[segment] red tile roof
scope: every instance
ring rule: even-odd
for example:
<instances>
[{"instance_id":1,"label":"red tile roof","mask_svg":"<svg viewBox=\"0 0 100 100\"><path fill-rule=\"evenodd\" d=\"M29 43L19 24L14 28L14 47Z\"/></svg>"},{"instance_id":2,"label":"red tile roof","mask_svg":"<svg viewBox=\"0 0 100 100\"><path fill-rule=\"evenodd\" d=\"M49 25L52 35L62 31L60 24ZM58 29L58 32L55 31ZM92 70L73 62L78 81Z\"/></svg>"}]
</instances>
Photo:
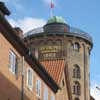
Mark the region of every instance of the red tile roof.
<instances>
[{"instance_id":1,"label":"red tile roof","mask_svg":"<svg viewBox=\"0 0 100 100\"><path fill-rule=\"evenodd\" d=\"M45 61L41 61L41 63L47 71L57 84L59 84L59 83L61 79L62 74L65 66L65 60L47 60Z\"/></svg>"}]
</instances>

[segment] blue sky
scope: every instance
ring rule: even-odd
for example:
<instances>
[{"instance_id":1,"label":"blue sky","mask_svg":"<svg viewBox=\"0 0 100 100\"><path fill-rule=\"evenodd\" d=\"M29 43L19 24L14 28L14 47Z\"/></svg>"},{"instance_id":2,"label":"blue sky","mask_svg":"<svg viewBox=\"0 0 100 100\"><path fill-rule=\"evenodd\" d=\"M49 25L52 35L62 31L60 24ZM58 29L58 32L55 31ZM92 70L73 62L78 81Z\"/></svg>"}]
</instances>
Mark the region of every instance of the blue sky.
<instances>
[{"instance_id":1,"label":"blue sky","mask_svg":"<svg viewBox=\"0 0 100 100\"><path fill-rule=\"evenodd\" d=\"M96 85L100 86L100 68L99 64L100 56L99 49L100 51L100 32L99 28L100 20L100 0L54 0L55 3L54 14L55 15L64 17L67 23L72 26L79 28L89 33L93 38L94 45L91 54L91 90L92 94L96 97L96 100L99 100L100 96L100 92L97 90L95 88ZM50 16L50 9L49 4L50 0L0 0L5 2L11 12L11 15L8 17L7 17L10 23L14 26L20 26L24 31L25 32L33 28L35 28L45 24L47 20Z\"/></svg>"}]
</instances>

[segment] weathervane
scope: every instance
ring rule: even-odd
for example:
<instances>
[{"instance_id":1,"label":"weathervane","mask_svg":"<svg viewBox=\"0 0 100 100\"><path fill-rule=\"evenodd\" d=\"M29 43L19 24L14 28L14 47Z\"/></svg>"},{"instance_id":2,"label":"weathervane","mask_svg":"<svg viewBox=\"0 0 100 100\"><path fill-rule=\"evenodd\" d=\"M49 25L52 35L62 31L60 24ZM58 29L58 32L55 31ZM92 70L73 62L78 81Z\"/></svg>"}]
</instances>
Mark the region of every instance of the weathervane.
<instances>
[{"instance_id":1,"label":"weathervane","mask_svg":"<svg viewBox=\"0 0 100 100\"><path fill-rule=\"evenodd\" d=\"M50 7L50 17L53 17L53 12L54 4L53 0L51 0Z\"/></svg>"}]
</instances>

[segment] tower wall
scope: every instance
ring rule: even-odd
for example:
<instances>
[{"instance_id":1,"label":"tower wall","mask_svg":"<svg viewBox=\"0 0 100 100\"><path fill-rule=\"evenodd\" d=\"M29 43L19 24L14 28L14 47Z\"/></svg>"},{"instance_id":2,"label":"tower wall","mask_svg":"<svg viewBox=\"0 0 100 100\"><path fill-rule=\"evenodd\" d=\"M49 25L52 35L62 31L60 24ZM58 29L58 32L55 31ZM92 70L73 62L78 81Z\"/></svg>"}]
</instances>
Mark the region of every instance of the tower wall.
<instances>
[{"instance_id":1,"label":"tower wall","mask_svg":"<svg viewBox=\"0 0 100 100\"><path fill-rule=\"evenodd\" d=\"M67 62L68 66L69 78L72 94L72 96L73 100L90 100L90 83L89 85L90 80L89 63L89 54L91 49L91 45L85 40L81 38L72 37L64 36L65 35L61 36L54 35L52 36L44 36L32 38L29 41L27 38L26 44L32 51L37 57L40 61L42 60L46 60L50 59L48 60L61 59L65 59ZM52 54L51 57L49 54L51 51L52 53L54 49L58 49L53 46L56 46L57 48L57 46L61 48L61 49L56 50L61 52L58 53L61 53L60 56L54 56L54 58ZM79 67L80 71L80 75L79 77L75 77L73 76L74 72L74 67L77 65ZM43 54L41 58L40 55L41 57L40 53L40 49L41 47L45 48L43 50L45 51L44 54L48 52L48 55L46 56L49 56L44 59ZM75 91L75 86L74 88L75 83L77 83L81 86L78 87L78 91ZM77 45L75 47L75 44L79 44ZM56 51L54 55L57 53ZM50 49L49 51L47 50ZM78 92L80 93L77 93Z\"/></svg>"}]
</instances>

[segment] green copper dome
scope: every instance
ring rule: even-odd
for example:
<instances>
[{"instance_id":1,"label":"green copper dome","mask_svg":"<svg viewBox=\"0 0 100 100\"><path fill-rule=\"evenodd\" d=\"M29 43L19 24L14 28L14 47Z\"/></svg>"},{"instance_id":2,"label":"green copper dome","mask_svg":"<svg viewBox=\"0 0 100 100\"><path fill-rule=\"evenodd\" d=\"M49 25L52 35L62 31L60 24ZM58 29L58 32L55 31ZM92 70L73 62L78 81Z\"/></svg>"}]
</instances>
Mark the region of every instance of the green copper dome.
<instances>
[{"instance_id":1,"label":"green copper dome","mask_svg":"<svg viewBox=\"0 0 100 100\"><path fill-rule=\"evenodd\" d=\"M47 24L56 23L61 23L66 24L66 22L62 17L54 16L48 20Z\"/></svg>"}]
</instances>

